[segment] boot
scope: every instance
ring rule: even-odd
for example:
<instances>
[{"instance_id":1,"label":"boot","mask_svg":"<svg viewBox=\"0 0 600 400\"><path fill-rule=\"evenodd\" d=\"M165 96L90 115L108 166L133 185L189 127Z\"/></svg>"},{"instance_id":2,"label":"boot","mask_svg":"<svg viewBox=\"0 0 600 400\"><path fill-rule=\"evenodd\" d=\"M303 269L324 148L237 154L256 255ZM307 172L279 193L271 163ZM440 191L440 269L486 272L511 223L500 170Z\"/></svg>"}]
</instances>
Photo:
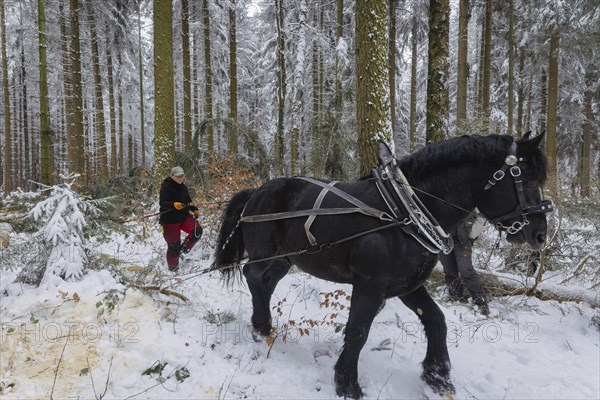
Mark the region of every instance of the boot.
<instances>
[{"instance_id":1,"label":"boot","mask_svg":"<svg viewBox=\"0 0 600 400\"><path fill-rule=\"evenodd\" d=\"M463 303L467 302L467 297L465 293L464 287L459 277L453 278L447 277L446 282L448 286L449 299L452 301L459 301Z\"/></svg>"},{"instance_id":2,"label":"boot","mask_svg":"<svg viewBox=\"0 0 600 400\"><path fill-rule=\"evenodd\" d=\"M482 315L487 316L489 316L490 313L488 304L487 300L484 295L478 295L473 297L473 303L478 306L479 309Z\"/></svg>"}]
</instances>

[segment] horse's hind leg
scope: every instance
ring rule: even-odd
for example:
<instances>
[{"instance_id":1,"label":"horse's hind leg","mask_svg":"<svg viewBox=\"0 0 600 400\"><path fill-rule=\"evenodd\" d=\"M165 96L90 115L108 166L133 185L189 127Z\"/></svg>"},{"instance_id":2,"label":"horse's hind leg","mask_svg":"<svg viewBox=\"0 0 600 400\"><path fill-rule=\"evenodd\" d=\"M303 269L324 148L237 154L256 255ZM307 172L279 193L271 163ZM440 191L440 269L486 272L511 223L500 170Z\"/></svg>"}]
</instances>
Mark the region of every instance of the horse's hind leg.
<instances>
[{"instance_id":1,"label":"horse's hind leg","mask_svg":"<svg viewBox=\"0 0 600 400\"><path fill-rule=\"evenodd\" d=\"M440 309L430 296L425 287L421 287L407 295L400 297L401 301L418 316L424 327L427 339L427 347L426 356L422 364L423 368L422 379L436 392L441 394L446 393L454 393L454 387L450 380L450 361L446 343L446 339L447 329L444 315Z\"/></svg>"},{"instance_id":2,"label":"horse's hind leg","mask_svg":"<svg viewBox=\"0 0 600 400\"><path fill-rule=\"evenodd\" d=\"M269 336L271 329L271 323L270 300L273 292L278 282L286 275L292 265L285 260L268 261L251 264L245 264L243 271L245 277L252 296L253 314L251 319L254 330L263 336Z\"/></svg>"},{"instance_id":3,"label":"horse's hind leg","mask_svg":"<svg viewBox=\"0 0 600 400\"><path fill-rule=\"evenodd\" d=\"M364 395L358 383L358 374L357 367L360 352L366 342L371 325L383 302L383 291L377 287L371 287L367 288L355 285L353 289L349 318L346 326L344 340L344 348L334 368L335 374L336 394L341 397L347 397L355 399L360 398Z\"/></svg>"}]
</instances>

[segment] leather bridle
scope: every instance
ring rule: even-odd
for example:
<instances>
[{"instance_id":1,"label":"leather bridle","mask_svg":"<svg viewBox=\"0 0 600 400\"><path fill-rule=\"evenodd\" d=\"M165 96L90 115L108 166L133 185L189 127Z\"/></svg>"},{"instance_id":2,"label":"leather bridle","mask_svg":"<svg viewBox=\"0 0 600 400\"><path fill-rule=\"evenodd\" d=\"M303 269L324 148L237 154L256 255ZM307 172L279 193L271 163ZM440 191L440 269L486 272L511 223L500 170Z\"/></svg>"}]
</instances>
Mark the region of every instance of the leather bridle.
<instances>
[{"instance_id":1,"label":"leather bridle","mask_svg":"<svg viewBox=\"0 0 600 400\"><path fill-rule=\"evenodd\" d=\"M488 182L485 187L485 192L492 188L507 175L507 169L515 185L518 200L518 204L515 210L494 218L489 219L499 230L504 230L511 234L515 234L529 224L527 216L533 214L541 214L553 211L552 200L545 200L533 205L528 204L525 196L521 169L517 163L525 161L525 157L517 158L517 144L514 140L510 147L504 163L500 169L496 171ZM519 216L523 219L514 222L510 225L504 225L503 222Z\"/></svg>"}]
</instances>

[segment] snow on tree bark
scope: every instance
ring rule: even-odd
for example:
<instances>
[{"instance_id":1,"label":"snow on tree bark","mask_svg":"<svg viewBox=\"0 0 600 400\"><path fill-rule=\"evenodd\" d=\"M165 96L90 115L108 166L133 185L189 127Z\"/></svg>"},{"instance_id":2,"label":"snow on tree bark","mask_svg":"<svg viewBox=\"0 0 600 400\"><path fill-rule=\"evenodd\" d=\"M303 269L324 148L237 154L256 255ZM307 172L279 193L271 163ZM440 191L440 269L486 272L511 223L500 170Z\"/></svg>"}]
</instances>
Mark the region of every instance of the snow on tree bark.
<instances>
[{"instance_id":1,"label":"snow on tree bark","mask_svg":"<svg viewBox=\"0 0 600 400\"><path fill-rule=\"evenodd\" d=\"M384 140L393 147L389 91L388 28L388 4L386 0L378 0L376 1L357 1L356 6L356 39L357 111L359 170L361 175L367 174L376 163L376 144L378 139Z\"/></svg>"}]
</instances>

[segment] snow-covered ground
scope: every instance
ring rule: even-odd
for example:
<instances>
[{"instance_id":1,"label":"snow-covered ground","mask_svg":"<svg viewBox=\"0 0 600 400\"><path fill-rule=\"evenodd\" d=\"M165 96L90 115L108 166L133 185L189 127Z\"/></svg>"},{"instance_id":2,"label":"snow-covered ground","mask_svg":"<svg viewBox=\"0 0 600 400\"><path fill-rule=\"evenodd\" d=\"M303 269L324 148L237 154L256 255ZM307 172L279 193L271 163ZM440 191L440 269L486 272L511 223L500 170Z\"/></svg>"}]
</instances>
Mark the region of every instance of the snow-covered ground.
<instances>
[{"instance_id":1,"label":"snow-covered ground","mask_svg":"<svg viewBox=\"0 0 600 400\"><path fill-rule=\"evenodd\" d=\"M209 265L208 249L193 251L177 276L161 270L162 285L187 298L187 303L177 296L125 287L107 271L89 271L77 283L51 279L38 288L13 283L14 273L0 270L0 396L7 399L42 398L123 398L224 399L228 398L313 399L336 398L333 380L333 368L343 344L343 335L335 325L346 322L348 301L341 291L351 295L351 287L323 281L303 273L291 273L279 283L271 304L280 307L272 312L280 334L271 346L264 342L255 342L250 331L251 301L247 286L237 283L231 288L223 287L219 272L198 276L194 272ZM561 303L524 297L492 298L490 318L485 318L468 305L447 302L436 296L446 318L449 330L448 341L457 399L600 399L600 332L592 320L599 313L584 303ZM423 331L418 319L397 299L390 299L375 320L359 362L359 382L368 398L391 399L431 398L431 393L419 378L426 347ZM114 235L112 241L96 246L100 251L123 260L122 273L127 276L146 273L157 276L151 260L161 259L165 246L156 231L143 245L127 236ZM336 308L320 306L326 294L336 292ZM309 332L301 336L297 325Z\"/></svg>"}]
</instances>

